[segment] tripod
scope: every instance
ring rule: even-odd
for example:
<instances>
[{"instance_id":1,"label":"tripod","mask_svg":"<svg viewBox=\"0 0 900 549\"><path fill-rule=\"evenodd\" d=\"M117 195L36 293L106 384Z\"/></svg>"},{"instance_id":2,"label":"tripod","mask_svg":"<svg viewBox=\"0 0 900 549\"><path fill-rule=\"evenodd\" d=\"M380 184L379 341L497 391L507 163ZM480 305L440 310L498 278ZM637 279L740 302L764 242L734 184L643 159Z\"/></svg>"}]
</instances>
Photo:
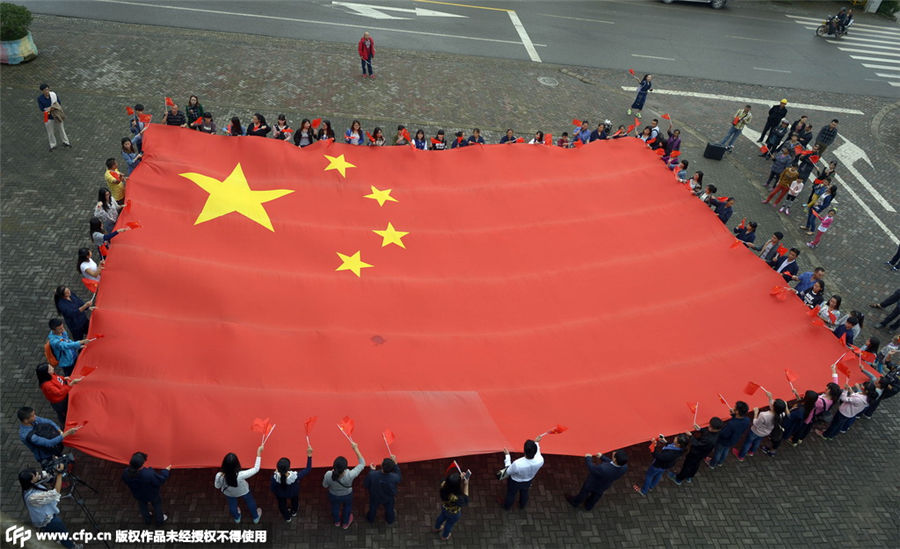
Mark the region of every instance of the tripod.
<instances>
[{"instance_id":1,"label":"tripod","mask_svg":"<svg viewBox=\"0 0 900 549\"><path fill-rule=\"evenodd\" d=\"M71 470L66 473L64 478L69 479L68 491L61 495L61 499L70 498L80 508L86 517L93 531L99 531L99 527L93 515L84 502L84 500L79 492L79 486L83 486L95 493L99 493L96 489L71 472ZM110 549L110 545L108 541L104 539L103 542L106 548Z\"/></svg>"}]
</instances>

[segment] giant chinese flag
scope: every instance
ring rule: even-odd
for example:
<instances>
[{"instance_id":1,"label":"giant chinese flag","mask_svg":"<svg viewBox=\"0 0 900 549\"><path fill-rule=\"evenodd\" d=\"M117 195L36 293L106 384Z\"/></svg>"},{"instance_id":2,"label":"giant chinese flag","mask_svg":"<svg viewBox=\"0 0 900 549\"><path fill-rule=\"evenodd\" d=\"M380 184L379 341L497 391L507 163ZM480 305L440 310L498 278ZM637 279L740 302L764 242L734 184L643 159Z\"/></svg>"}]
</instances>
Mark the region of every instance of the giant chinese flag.
<instances>
[{"instance_id":1,"label":"giant chinese flag","mask_svg":"<svg viewBox=\"0 0 900 549\"><path fill-rule=\"evenodd\" d=\"M72 391L69 420L88 425L66 441L91 454L122 462L141 449L156 466L213 467L231 450L250 462L260 437L247 428L259 416L278 425L264 452L264 465L305 452L304 418L321 418L310 442L325 460L351 451L336 424L347 415L355 420L354 438L369 461L386 452L381 434L387 426L398 436L393 450L404 462L516 448L551 424L568 425L566 434L544 441L545 452L576 455L625 446L657 434L684 431L693 421L683 402L699 402L706 414L728 415L716 394L764 406L765 395L743 396L742 390L750 379L783 397L790 395L783 371L788 366L811 388L822 388L843 348L826 330L811 326L799 299L776 300L769 292L782 279L748 250L732 247L733 237L708 208L677 183L652 151L635 138L596 143L577 150L528 146L474 146L443 152L421 152L409 147L368 148L321 142L301 150L285 142L254 137L226 137L155 125L144 136L144 160L127 183L130 206L119 219L142 227L117 237L103 273L90 331L106 335L83 351L77 367L97 369Z\"/></svg>"}]
</instances>

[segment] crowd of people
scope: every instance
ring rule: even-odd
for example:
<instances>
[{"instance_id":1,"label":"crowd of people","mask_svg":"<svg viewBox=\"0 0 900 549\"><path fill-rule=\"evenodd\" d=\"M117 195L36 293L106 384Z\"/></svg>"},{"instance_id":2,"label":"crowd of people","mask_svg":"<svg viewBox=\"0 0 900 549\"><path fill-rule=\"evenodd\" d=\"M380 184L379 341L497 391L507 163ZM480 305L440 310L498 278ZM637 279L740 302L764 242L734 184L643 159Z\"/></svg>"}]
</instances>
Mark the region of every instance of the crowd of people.
<instances>
[{"instance_id":1,"label":"crowd of people","mask_svg":"<svg viewBox=\"0 0 900 549\"><path fill-rule=\"evenodd\" d=\"M730 452L740 462L760 451L773 458L784 440L798 447L817 423L823 425L818 434L828 440L848 431L858 417L871 418L881 401L900 392L900 333L883 346L876 336L867 337L863 346L856 347L865 318L860 310L843 311L841 295L827 296L823 266L799 274L797 247L786 248L782 231L774 231L769 239L757 244L758 222L744 218L733 229L736 238L790 283L796 283L792 291L857 357L859 370L870 379L859 385L839 384L836 363L831 366L833 380L826 386L793 391L794 401L775 399L767 391L768 407L751 409L742 400L729 407L729 418L710 417L707 427L652 441L652 461L641 484L634 484L634 491L645 497L666 476L676 485L690 483L704 461L712 470L721 467ZM812 127L804 115L790 125L786 118L786 99L771 108L760 139L762 156L773 163L765 185L772 191L762 202L782 205L779 211L787 217L811 175L816 172L811 191L802 208L808 212L803 228L816 237L806 244L813 249L834 222L836 187L832 182L836 161L817 168L819 157L837 136L837 119L821 129L811 149ZM65 428L69 389L85 379L71 377L79 351L92 340L86 338L94 297L84 300L64 284L55 289L53 301L61 318L50 319L44 361L35 369L40 389L55 412L60 423L36 415L28 406L18 409L19 438L44 468L63 453L63 441L81 427ZM578 147L597 140L637 138L653 149L676 179L712 209L722 224L731 221L735 198L719 195L716 186L703 180L702 170L688 171L690 161L681 158L681 133L669 123L664 132L656 118L641 129L639 119L651 86L652 74L638 79L638 94L628 113L637 115L633 124L616 127L607 119L592 129L588 120L573 120L572 136L565 130L557 141L537 130L528 144ZM133 227L116 223L121 209L127 206L127 178L142 160L142 138L152 119L140 103L128 108L130 137L121 138L122 172L115 157L106 160L105 180L89 213L89 243L78 250L77 271L87 289L95 294L114 236ZM255 112L245 126L236 116L221 131L195 95L189 97L185 113L169 97L163 123L207 133L275 138L304 148L321 139L337 139L330 120L304 118L295 130L282 113L271 128L263 114ZM65 531L58 509L63 469L24 469L18 477L34 526L49 531ZM262 512L247 481L259 472L265 444L261 444L252 468L242 469L238 455L227 453L212 484L226 498L231 518L238 524L244 518L238 501L243 500L253 524L259 522ZM146 466L147 454L137 451L121 477L137 501L140 514L148 525L166 523L160 492L172 466L160 471ZM350 441L358 463L351 468L346 456L335 457L321 484L327 490L334 525L347 530L353 522L353 484L367 467L359 447ZM539 436L524 443L523 456L513 461L507 449L498 479L507 480L507 493L499 502L504 509L527 506L529 489L543 464ZM628 471L629 456L625 450L615 450L610 456L586 454L587 477L577 494L564 496L571 505L591 510L608 488ZM387 523L395 522L394 500L402 477L396 456L392 455L377 467L371 464L362 484L368 492L367 521L374 522L381 506ZM469 501L470 471L449 468L437 491L442 508L432 527L446 541ZM281 457L269 481L282 520L291 523L299 512L299 483L312 469L313 448L308 445L305 468L292 470L290 457ZM444 129L428 140L421 128L411 137L406 127L399 124L391 144L435 151L486 143L479 128L456 131L448 144ZM52 152L57 131L69 146L62 124L60 100L44 83L37 103L44 113ZM357 119L341 134L345 144L383 147L388 142L381 127L365 132ZM896 307L877 327L900 329L900 295L900 290L871 308ZM751 119L749 105L737 112L723 144L731 146ZM374 43L365 51L360 50L364 74L371 71ZM498 143L513 144L526 142L509 128ZM888 264L895 272L900 266L900 247ZM679 472L673 470L683 457Z\"/></svg>"}]
</instances>

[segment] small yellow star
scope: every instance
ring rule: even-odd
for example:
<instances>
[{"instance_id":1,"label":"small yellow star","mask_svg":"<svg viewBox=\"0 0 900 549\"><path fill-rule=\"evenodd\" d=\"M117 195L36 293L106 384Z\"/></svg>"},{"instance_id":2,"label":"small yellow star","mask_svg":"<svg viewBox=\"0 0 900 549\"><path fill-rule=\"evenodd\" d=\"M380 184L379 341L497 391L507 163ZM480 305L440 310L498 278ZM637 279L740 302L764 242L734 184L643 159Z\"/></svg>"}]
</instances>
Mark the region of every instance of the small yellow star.
<instances>
[{"instance_id":1,"label":"small yellow star","mask_svg":"<svg viewBox=\"0 0 900 549\"><path fill-rule=\"evenodd\" d=\"M394 198L390 195L392 189L379 190L373 184L371 187L372 193L363 197L370 198L376 200L379 204L379 206L383 206L386 201L398 202L398 200Z\"/></svg>"},{"instance_id":2,"label":"small yellow star","mask_svg":"<svg viewBox=\"0 0 900 549\"><path fill-rule=\"evenodd\" d=\"M360 277L361 268L366 268L373 267L373 265L365 263L361 260L360 251L358 251L351 256L345 255L337 252L337 254L343 263L335 270L337 271L348 270L354 273L358 277Z\"/></svg>"},{"instance_id":3,"label":"small yellow star","mask_svg":"<svg viewBox=\"0 0 900 549\"><path fill-rule=\"evenodd\" d=\"M346 177L346 169L356 167L356 166L346 161L343 154L336 157L325 155L323 156L329 160L329 165L323 171L338 170L342 177Z\"/></svg>"},{"instance_id":4,"label":"small yellow star","mask_svg":"<svg viewBox=\"0 0 900 549\"><path fill-rule=\"evenodd\" d=\"M409 232L397 231L389 221L386 230L373 230L373 232L383 238L382 247L385 247L392 243L397 245L405 250L405 246L401 239L405 236L409 234Z\"/></svg>"},{"instance_id":5,"label":"small yellow star","mask_svg":"<svg viewBox=\"0 0 900 549\"><path fill-rule=\"evenodd\" d=\"M195 225L235 212L239 213L274 232L273 226L265 208L261 205L295 191L284 189L262 190L251 190L239 162L229 176L221 181L205 175L191 172L178 174L190 180L209 193L206 203L195 221Z\"/></svg>"}]
</instances>

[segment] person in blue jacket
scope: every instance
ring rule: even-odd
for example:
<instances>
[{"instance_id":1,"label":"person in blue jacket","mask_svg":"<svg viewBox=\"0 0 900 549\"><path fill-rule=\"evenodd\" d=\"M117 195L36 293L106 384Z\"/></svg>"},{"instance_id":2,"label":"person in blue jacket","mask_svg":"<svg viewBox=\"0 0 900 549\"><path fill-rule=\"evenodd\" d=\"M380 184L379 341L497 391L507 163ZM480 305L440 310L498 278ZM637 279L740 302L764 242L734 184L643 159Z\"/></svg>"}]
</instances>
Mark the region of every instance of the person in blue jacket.
<instances>
[{"instance_id":1,"label":"person in blue jacket","mask_svg":"<svg viewBox=\"0 0 900 549\"><path fill-rule=\"evenodd\" d=\"M585 460L589 473L579 493L574 496L567 494L566 499L572 506L577 508L583 503L586 510L591 511L605 491L610 488L612 484L627 472L628 454L623 450L619 450L613 453L612 459L599 453L595 456L600 460L600 464L595 464L592 455L586 453Z\"/></svg>"},{"instance_id":2,"label":"person in blue jacket","mask_svg":"<svg viewBox=\"0 0 900 549\"><path fill-rule=\"evenodd\" d=\"M123 471L122 480L126 484L137 501L140 512L146 524L151 524L154 518L157 525L162 525L168 518L162 509L162 502L160 494L160 488L168 479L172 465L168 465L164 470L157 471L150 467L144 467L148 455L143 452L135 452L131 458L128 467ZM149 509L148 504L153 508L152 514Z\"/></svg>"},{"instance_id":3,"label":"person in blue jacket","mask_svg":"<svg viewBox=\"0 0 900 549\"><path fill-rule=\"evenodd\" d=\"M385 458L382 463L381 471L377 470L374 465L370 465L371 471L364 480L364 485L369 494L369 506L366 517L369 522L374 522L379 506L385 506L385 519L388 524L392 524L396 517L394 508L397 485L402 481L402 476L394 454L389 458Z\"/></svg>"},{"instance_id":4,"label":"person in blue jacket","mask_svg":"<svg viewBox=\"0 0 900 549\"><path fill-rule=\"evenodd\" d=\"M657 441L653 454L653 460L648 468L643 485L633 484L633 489L642 496L646 496L659 482L665 472L672 468L684 452L689 443L689 434L682 433L677 436L674 443L669 443L661 434Z\"/></svg>"},{"instance_id":5,"label":"person in blue jacket","mask_svg":"<svg viewBox=\"0 0 900 549\"><path fill-rule=\"evenodd\" d=\"M711 457L706 458L706 462L709 467L713 469L721 465L727 456L728 452L738 443L745 432L749 429L750 423L748 415L749 411L749 407L747 403L743 401L737 401L733 409L731 410L732 418L728 420L720 432L717 440L715 449Z\"/></svg>"},{"instance_id":6,"label":"person in blue jacket","mask_svg":"<svg viewBox=\"0 0 900 549\"><path fill-rule=\"evenodd\" d=\"M48 337L52 351L58 362L58 367L66 376L70 376L74 367L77 357L82 347L88 343L88 339L82 339L78 341L73 341L69 339L62 321L58 318L54 318L49 321L50 334L49 332Z\"/></svg>"}]
</instances>

